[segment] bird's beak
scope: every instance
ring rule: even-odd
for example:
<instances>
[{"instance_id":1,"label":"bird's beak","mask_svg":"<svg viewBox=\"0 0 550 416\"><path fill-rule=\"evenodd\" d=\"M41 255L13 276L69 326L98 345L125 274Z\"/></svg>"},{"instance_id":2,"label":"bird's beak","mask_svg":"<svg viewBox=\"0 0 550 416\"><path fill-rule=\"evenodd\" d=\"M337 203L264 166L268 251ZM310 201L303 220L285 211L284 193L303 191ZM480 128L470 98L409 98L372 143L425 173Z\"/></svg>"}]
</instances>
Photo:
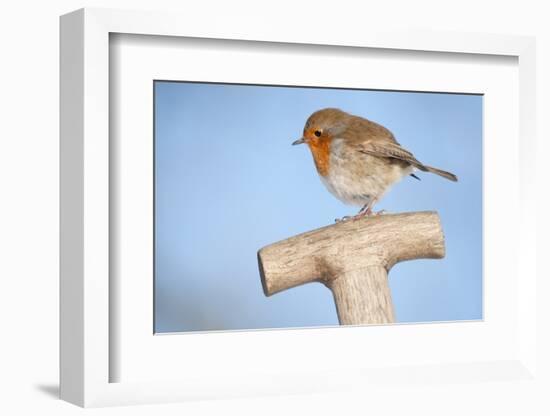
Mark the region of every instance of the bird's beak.
<instances>
[{"instance_id":1,"label":"bird's beak","mask_svg":"<svg viewBox=\"0 0 550 416\"><path fill-rule=\"evenodd\" d=\"M292 145L296 145L303 144L305 142L305 138L303 137L293 142Z\"/></svg>"}]
</instances>

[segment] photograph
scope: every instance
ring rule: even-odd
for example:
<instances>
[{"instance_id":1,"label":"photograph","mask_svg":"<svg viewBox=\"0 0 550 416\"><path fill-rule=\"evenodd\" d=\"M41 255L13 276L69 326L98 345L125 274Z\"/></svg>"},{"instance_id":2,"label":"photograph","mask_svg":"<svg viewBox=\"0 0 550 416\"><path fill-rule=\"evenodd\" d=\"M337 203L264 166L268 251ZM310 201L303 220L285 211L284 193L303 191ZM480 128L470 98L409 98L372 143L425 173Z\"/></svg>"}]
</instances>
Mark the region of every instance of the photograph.
<instances>
[{"instance_id":1,"label":"photograph","mask_svg":"<svg viewBox=\"0 0 550 416\"><path fill-rule=\"evenodd\" d=\"M368 323L421 323L483 320L483 94L405 91L300 86L262 85L154 80L154 333L166 333L320 327ZM358 315L364 313L388 315L383 319L346 318L345 314Z\"/></svg>"}]
</instances>

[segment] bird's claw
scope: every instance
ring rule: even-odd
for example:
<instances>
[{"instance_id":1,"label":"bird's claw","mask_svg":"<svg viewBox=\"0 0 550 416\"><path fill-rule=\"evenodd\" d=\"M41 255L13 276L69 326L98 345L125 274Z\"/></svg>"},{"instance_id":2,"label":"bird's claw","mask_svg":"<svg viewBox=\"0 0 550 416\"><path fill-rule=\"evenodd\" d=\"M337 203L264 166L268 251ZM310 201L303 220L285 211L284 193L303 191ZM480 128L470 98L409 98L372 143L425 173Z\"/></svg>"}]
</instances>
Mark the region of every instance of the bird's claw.
<instances>
[{"instance_id":1,"label":"bird's claw","mask_svg":"<svg viewBox=\"0 0 550 416\"><path fill-rule=\"evenodd\" d=\"M339 219L335 219L335 223L347 222L348 221L353 220L357 220L363 218L363 217L376 216L382 215L388 213L388 211L384 209L376 212L371 211L367 211L361 212L360 213L354 216L345 216Z\"/></svg>"},{"instance_id":2,"label":"bird's claw","mask_svg":"<svg viewBox=\"0 0 550 416\"><path fill-rule=\"evenodd\" d=\"M350 216L343 216L345 217L335 219L335 223L339 223L348 221L353 219L356 217Z\"/></svg>"}]
</instances>

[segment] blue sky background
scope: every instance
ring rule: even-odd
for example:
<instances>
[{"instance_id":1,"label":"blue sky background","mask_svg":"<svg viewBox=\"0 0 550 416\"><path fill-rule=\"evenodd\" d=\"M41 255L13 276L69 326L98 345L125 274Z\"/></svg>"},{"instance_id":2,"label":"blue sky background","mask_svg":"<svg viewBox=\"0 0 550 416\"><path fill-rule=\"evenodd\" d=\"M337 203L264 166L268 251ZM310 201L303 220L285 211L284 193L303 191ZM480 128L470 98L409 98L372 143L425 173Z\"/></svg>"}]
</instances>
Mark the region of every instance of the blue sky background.
<instances>
[{"instance_id":1,"label":"blue sky background","mask_svg":"<svg viewBox=\"0 0 550 416\"><path fill-rule=\"evenodd\" d=\"M358 208L342 204L325 189L318 177L307 146L290 146L300 136L306 119L312 112L325 107L335 107L371 119L389 128L400 143L424 163L453 172L460 178L458 184L420 171L421 182L408 177L393 188L376 207L392 212L437 210L442 218L447 254L444 260L417 260L398 264L391 270L389 278L397 322L482 319L482 96L469 95L209 84L156 81L155 86L155 332L173 332L195 330L219 330L338 325L336 312L331 292L319 283L308 284L266 298L263 293L255 254L259 248L302 232L333 223L335 218L356 213Z\"/></svg>"}]
</instances>

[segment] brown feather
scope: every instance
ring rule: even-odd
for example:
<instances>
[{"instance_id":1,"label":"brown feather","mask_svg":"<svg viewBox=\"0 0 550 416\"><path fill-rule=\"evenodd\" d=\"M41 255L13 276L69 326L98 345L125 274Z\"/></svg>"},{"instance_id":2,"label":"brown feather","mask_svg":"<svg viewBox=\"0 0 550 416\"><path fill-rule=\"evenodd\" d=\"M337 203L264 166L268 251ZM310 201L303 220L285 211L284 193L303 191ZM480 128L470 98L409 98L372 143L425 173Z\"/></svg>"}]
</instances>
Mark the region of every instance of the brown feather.
<instances>
[{"instance_id":1,"label":"brown feather","mask_svg":"<svg viewBox=\"0 0 550 416\"><path fill-rule=\"evenodd\" d=\"M408 163L421 171L433 173L455 182L459 179L452 173L425 165L415 158L413 154L401 146L397 141L392 133L387 128L365 118L350 115L349 127L340 135L349 143L356 146L359 152L386 159L391 162L393 160L403 161Z\"/></svg>"},{"instance_id":2,"label":"brown feather","mask_svg":"<svg viewBox=\"0 0 550 416\"><path fill-rule=\"evenodd\" d=\"M326 108L313 113L306 122L303 132L303 140L310 149L318 172L327 189L339 199L346 203L365 206L367 203L371 207L387 192L390 187L404 176L412 174L414 168L421 171L434 173L455 182L457 177L451 173L425 165L417 159L414 155L399 144L390 130L379 124L362 117L355 116L335 108Z\"/></svg>"}]
</instances>

